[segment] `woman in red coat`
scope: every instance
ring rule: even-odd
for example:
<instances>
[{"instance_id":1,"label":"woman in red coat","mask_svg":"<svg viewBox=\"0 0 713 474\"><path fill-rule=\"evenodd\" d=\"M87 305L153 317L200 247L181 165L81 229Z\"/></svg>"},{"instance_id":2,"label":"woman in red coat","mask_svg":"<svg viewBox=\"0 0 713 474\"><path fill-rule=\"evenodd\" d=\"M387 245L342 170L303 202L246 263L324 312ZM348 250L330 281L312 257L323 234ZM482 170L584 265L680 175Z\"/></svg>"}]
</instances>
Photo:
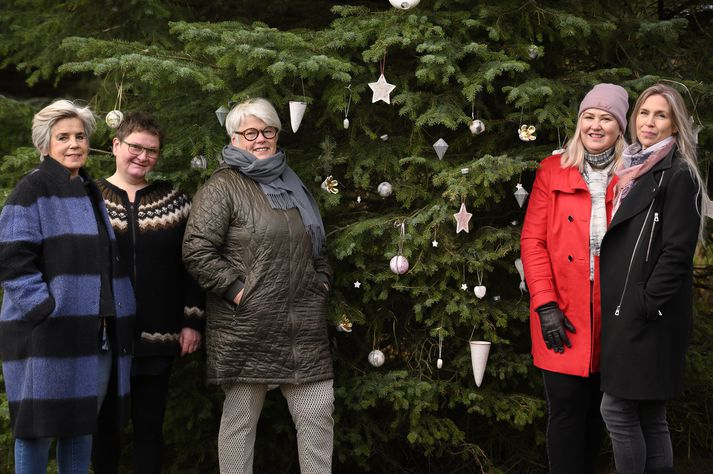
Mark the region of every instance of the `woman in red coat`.
<instances>
[{"instance_id":1,"label":"woman in red coat","mask_svg":"<svg viewBox=\"0 0 713 474\"><path fill-rule=\"evenodd\" d=\"M548 409L547 448L551 474L565 474L594 472L604 427L599 410L601 398L599 372L600 305L598 269L599 248L611 216L614 183L613 172L625 145L626 115L628 108L628 95L622 87L611 84L599 84L588 93L580 104L576 130L563 153L546 158L537 172L521 236L521 251L526 279L531 297L530 323L534 364L542 370Z\"/></svg>"}]
</instances>

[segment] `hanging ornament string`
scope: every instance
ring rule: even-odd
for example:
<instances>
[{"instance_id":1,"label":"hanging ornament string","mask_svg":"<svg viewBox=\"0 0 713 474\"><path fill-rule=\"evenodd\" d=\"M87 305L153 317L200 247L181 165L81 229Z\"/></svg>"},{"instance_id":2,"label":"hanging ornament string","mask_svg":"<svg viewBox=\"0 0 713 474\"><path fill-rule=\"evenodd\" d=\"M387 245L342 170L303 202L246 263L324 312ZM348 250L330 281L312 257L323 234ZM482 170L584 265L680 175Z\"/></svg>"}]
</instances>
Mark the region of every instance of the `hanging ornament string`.
<instances>
[{"instance_id":1,"label":"hanging ornament string","mask_svg":"<svg viewBox=\"0 0 713 474\"><path fill-rule=\"evenodd\" d=\"M403 255L403 245L405 237L405 221L404 221L400 223L395 223L395 227L400 227L400 236L398 246L398 255Z\"/></svg>"},{"instance_id":2,"label":"hanging ornament string","mask_svg":"<svg viewBox=\"0 0 713 474\"><path fill-rule=\"evenodd\" d=\"M383 75L384 75L385 71L386 57L386 51L383 56L382 60L380 60L380 74Z\"/></svg>"},{"instance_id":3,"label":"hanging ornament string","mask_svg":"<svg viewBox=\"0 0 713 474\"><path fill-rule=\"evenodd\" d=\"M438 334L438 350L437 369L441 369L443 365L442 354L443 339L444 339L442 326L439 326L436 330Z\"/></svg>"},{"instance_id":4,"label":"hanging ornament string","mask_svg":"<svg viewBox=\"0 0 713 474\"><path fill-rule=\"evenodd\" d=\"M352 96L351 85L350 83L349 85L344 88L347 89L348 93L348 99L344 102L346 102L344 117L343 125L346 130L349 126L349 120L348 118L350 105L352 100Z\"/></svg>"},{"instance_id":5,"label":"hanging ornament string","mask_svg":"<svg viewBox=\"0 0 713 474\"><path fill-rule=\"evenodd\" d=\"M691 102L693 109L691 113L691 117L693 122L698 122L699 126L703 129L703 124L700 119L697 113L697 104L694 100L692 95L688 87L684 84L680 82L672 80L664 79L660 79L660 82L666 82L679 85L684 88Z\"/></svg>"},{"instance_id":6,"label":"hanging ornament string","mask_svg":"<svg viewBox=\"0 0 713 474\"><path fill-rule=\"evenodd\" d=\"M122 77L118 86L117 87L117 99L115 103L114 109L121 110L121 105L123 97L123 81L125 72L122 72Z\"/></svg>"}]
</instances>

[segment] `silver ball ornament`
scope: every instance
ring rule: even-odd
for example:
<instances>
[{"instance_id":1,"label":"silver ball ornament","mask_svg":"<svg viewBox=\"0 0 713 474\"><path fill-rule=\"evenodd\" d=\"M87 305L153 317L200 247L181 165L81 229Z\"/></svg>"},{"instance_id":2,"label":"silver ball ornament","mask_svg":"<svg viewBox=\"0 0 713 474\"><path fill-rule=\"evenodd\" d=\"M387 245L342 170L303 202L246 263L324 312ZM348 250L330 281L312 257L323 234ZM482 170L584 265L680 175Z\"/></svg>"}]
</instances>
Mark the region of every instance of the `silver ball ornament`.
<instances>
[{"instance_id":1,"label":"silver ball ornament","mask_svg":"<svg viewBox=\"0 0 713 474\"><path fill-rule=\"evenodd\" d=\"M478 135L484 132L485 131L485 127L484 123L480 120L479 119L477 120L473 120L469 126L469 129L473 136Z\"/></svg>"},{"instance_id":2,"label":"silver ball ornament","mask_svg":"<svg viewBox=\"0 0 713 474\"><path fill-rule=\"evenodd\" d=\"M371 365L375 367L379 367L383 365L385 361L385 356L383 352L377 349L370 351L368 356L368 360Z\"/></svg>"},{"instance_id":3,"label":"silver ball ornament","mask_svg":"<svg viewBox=\"0 0 713 474\"><path fill-rule=\"evenodd\" d=\"M110 128L115 129L119 127L124 118L123 113L119 110L113 110L106 114L105 122Z\"/></svg>"},{"instance_id":4,"label":"silver ball ornament","mask_svg":"<svg viewBox=\"0 0 713 474\"><path fill-rule=\"evenodd\" d=\"M388 182L383 182L378 185L377 189L378 193L381 197L388 197L392 194L393 190L393 189L392 185Z\"/></svg>"},{"instance_id":5,"label":"silver ball ornament","mask_svg":"<svg viewBox=\"0 0 713 474\"><path fill-rule=\"evenodd\" d=\"M195 155L191 160L190 165L192 169L206 169L207 165L207 163L206 158L202 155Z\"/></svg>"},{"instance_id":6,"label":"silver ball ornament","mask_svg":"<svg viewBox=\"0 0 713 474\"><path fill-rule=\"evenodd\" d=\"M389 2L393 7L398 9L407 10L413 8L419 4L421 0L389 0Z\"/></svg>"}]
</instances>

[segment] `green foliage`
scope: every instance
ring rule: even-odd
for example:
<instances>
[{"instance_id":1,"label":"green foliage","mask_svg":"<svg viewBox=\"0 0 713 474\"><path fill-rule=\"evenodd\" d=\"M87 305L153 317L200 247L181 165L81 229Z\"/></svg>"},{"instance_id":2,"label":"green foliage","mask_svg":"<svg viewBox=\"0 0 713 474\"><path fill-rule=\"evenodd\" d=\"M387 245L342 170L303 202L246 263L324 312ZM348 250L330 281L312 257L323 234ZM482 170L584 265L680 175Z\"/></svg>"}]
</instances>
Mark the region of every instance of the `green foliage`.
<instances>
[{"instance_id":1,"label":"green foliage","mask_svg":"<svg viewBox=\"0 0 713 474\"><path fill-rule=\"evenodd\" d=\"M117 11L107 16L106 6L80 0L69 3L10 1L0 15L2 65L26 72L30 84L42 78L84 81L86 98L100 117L121 103L122 110L150 110L163 122L168 135L156 173L193 193L217 165L226 137L215 117L217 107L260 95L274 102L284 123L288 122L288 100L304 100L309 105L298 134L284 126L279 139L292 165L313 192L323 210L336 277L329 319L335 324L345 316L355 324L352 334L332 333L336 371L335 472L544 472L544 410L540 377L529 356L528 295L520 293L514 261L519 255L519 232L524 213L512 195L518 182L530 189L536 164L573 132L579 100L593 84L603 81L623 84L633 97L659 79L679 81L689 88L701 123L700 156L704 171L712 160L713 89L709 31L713 18L694 2L667 3L666 18L645 2L559 2L546 7L538 3L435 0L408 11L393 10L385 1L357 1L344 6L322 1L239 2L238 8L165 1L111 5ZM221 393L204 387L203 360L193 356L175 368L166 426L169 449L167 472L214 472ZM689 391L670 410L676 445L711 451L710 321L700 317L690 362ZM296 469L294 437L286 407L278 394L269 395L260 425L256 461L257 472L290 472ZM0 190L6 189L37 162L31 148L8 149L0 167ZM493 344L483 387L475 389L467 346L469 338L490 340ZM372 103L368 83L376 80L382 70L395 87L390 104ZM464 201L473 216L469 233L456 234L452 216ZM92 157L89 168L95 177L111 173L111 157L97 152ZM29 110L6 112L19 136L28 137ZM410 272L399 276L388 271L389 260L399 252L410 260ZM108 150L113 132L102 124L92 140L94 149ZM515 133L521 124L537 125L537 141L523 144ZM366 362L367 353L378 346L386 355L386 364L377 370ZM339 195L325 194L318 185L329 174L339 181ZM486 133L472 137L466 128L474 116L486 122ZM450 145L443 160L438 160L431 145L440 137ZM209 169L198 172L188 165L197 153L207 157ZM487 297L480 300L460 286L487 285ZM394 195L383 199L376 190L382 180L393 184ZM350 96L348 130L341 126ZM436 370L440 339L444 367ZM1 146L29 146L24 138ZM698 295L709 304L710 292Z\"/></svg>"}]
</instances>

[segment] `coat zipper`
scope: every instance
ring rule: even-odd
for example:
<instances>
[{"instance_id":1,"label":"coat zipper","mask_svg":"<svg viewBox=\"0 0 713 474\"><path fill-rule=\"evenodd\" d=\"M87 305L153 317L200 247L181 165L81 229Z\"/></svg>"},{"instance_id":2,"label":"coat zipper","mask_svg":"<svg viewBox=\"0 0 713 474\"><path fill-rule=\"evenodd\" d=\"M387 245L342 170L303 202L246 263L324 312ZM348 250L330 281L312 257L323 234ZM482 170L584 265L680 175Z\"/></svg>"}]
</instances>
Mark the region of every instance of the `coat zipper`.
<instances>
[{"instance_id":1,"label":"coat zipper","mask_svg":"<svg viewBox=\"0 0 713 474\"><path fill-rule=\"evenodd\" d=\"M648 262L649 259L652 242L655 228L657 222L659 222L659 218L658 211L654 213L653 221L651 229L651 232L648 245L646 257L645 261Z\"/></svg>"},{"instance_id":2,"label":"coat zipper","mask_svg":"<svg viewBox=\"0 0 713 474\"><path fill-rule=\"evenodd\" d=\"M628 268L625 281L621 295L619 303L616 308L614 315L619 316L620 312L620 308L622 304L627 288L631 270L637 249L646 226L652 208L655 201L655 196L652 200L647 212L646 216L634 246ZM665 171L662 171L658 186L660 188L663 178ZM648 261L648 254L647 259Z\"/></svg>"}]
</instances>

